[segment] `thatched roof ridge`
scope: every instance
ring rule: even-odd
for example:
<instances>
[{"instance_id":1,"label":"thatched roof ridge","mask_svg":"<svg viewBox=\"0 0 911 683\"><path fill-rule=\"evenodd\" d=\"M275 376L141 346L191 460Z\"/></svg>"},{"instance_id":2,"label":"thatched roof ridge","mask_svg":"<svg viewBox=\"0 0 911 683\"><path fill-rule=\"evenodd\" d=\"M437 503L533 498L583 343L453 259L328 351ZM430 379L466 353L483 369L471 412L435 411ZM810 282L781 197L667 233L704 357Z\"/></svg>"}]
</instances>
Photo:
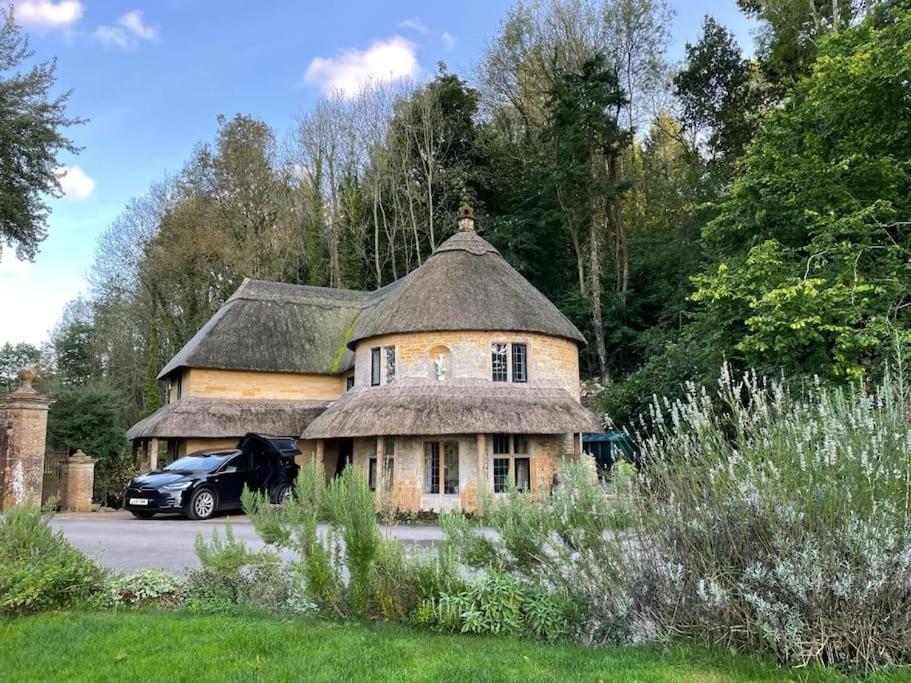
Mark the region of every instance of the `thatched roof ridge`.
<instances>
[{"instance_id":1,"label":"thatched roof ridge","mask_svg":"<svg viewBox=\"0 0 911 683\"><path fill-rule=\"evenodd\" d=\"M556 382L533 382L526 385L499 383L478 379L453 379L440 382L430 379L406 378L391 384L375 387L356 387L334 402L304 430L302 438L359 437L393 435L434 435L476 433L505 433L554 434L600 431L602 427L595 415L585 408Z\"/></svg>"},{"instance_id":2,"label":"thatched roof ridge","mask_svg":"<svg viewBox=\"0 0 911 683\"><path fill-rule=\"evenodd\" d=\"M298 435L329 405L327 401L304 401L245 399L225 399L185 397L164 406L132 426L126 433L127 439L148 438L221 438L240 437L249 432L285 435Z\"/></svg>"},{"instance_id":3,"label":"thatched roof ridge","mask_svg":"<svg viewBox=\"0 0 911 683\"><path fill-rule=\"evenodd\" d=\"M331 374L343 372L353 367L354 356L346 344L361 311L371 298L370 294L357 291L252 280L246 279L238 289L168 363L159 375L159 379L182 367L190 367L300 373Z\"/></svg>"},{"instance_id":4,"label":"thatched roof ridge","mask_svg":"<svg viewBox=\"0 0 911 683\"><path fill-rule=\"evenodd\" d=\"M458 232L440 245L423 265L373 297L359 319L348 344L352 349L360 339L395 333L466 330L533 332L570 339L584 345L585 339L576 327L539 291L505 261L496 249L472 230Z\"/></svg>"}]
</instances>

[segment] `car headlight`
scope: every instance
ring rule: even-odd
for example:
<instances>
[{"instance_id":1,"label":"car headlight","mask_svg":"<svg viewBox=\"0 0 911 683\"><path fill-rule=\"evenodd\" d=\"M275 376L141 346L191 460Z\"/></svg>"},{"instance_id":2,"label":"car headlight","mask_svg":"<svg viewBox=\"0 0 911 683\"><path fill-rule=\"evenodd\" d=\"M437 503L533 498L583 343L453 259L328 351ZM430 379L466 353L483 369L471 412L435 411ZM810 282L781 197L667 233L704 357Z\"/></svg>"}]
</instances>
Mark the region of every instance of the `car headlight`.
<instances>
[{"instance_id":1,"label":"car headlight","mask_svg":"<svg viewBox=\"0 0 911 683\"><path fill-rule=\"evenodd\" d=\"M186 482L181 482L164 485L162 488L169 491L180 491L184 490L190 486L193 482L188 481Z\"/></svg>"}]
</instances>

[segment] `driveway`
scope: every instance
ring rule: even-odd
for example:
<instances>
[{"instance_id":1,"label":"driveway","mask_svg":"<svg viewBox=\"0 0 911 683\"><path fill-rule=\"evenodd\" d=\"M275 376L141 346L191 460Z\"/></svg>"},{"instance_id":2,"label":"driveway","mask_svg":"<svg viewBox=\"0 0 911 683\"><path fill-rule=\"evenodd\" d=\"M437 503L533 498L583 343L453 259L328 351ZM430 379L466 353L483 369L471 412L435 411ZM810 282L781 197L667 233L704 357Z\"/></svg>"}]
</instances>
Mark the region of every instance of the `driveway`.
<instances>
[{"instance_id":1,"label":"driveway","mask_svg":"<svg viewBox=\"0 0 911 683\"><path fill-rule=\"evenodd\" d=\"M223 516L204 521L192 521L178 517L157 517L151 520L137 520L125 511L89 513L65 513L54 516L50 524L53 528L61 531L72 544L110 570L132 572L152 568L162 569L177 574L184 574L187 570L200 567L194 548L196 535L201 533L208 541L215 529L223 534L226 523L230 523L235 537L244 541L250 549L256 550L264 547L248 519L242 515ZM384 536L423 546L428 546L444 538L439 526L425 525L381 527Z\"/></svg>"}]
</instances>

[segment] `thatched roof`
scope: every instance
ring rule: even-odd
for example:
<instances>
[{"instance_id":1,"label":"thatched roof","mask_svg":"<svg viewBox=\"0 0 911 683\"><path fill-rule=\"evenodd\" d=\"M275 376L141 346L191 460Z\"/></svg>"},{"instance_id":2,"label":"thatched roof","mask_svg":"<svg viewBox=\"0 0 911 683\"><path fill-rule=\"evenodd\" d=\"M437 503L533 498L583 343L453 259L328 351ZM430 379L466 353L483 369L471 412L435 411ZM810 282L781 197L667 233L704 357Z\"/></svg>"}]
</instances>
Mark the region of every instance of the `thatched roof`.
<instances>
[{"instance_id":1,"label":"thatched roof","mask_svg":"<svg viewBox=\"0 0 911 683\"><path fill-rule=\"evenodd\" d=\"M464 230L457 233L440 245L423 265L384 290L380 290L375 299L360 317L348 344L352 349L358 340L385 334L424 331L465 330L485 330L534 332L571 339L580 344L586 342L578 329L540 292L504 260L497 250L472 230Z\"/></svg>"},{"instance_id":2,"label":"thatched roof","mask_svg":"<svg viewBox=\"0 0 911 683\"><path fill-rule=\"evenodd\" d=\"M246 279L228 300L170 361L159 374L159 379L182 367L191 367L301 373L332 374L343 372L353 367L354 355L346 346L358 314L371 296L367 293L348 290L286 284Z\"/></svg>"},{"instance_id":3,"label":"thatched roof","mask_svg":"<svg viewBox=\"0 0 911 683\"><path fill-rule=\"evenodd\" d=\"M478 379L453 379L440 382L430 379L405 378L392 384L375 387L356 387L334 402L304 430L302 438L357 437L391 435L431 435L485 433L555 434L600 431L601 425L595 416L555 382L533 382L526 385L499 383Z\"/></svg>"},{"instance_id":4,"label":"thatched roof","mask_svg":"<svg viewBox=\"0 0 911 683\"><path fill-rule=\"evenodd\" d=\"M300 401L245 399L224 399L185 397L164 406L129 429L126 437L131 440L139 438L219 438L240 437L250 432L283 435L298 435L319 415L324 411L329 402L322 401Z\"/></svg>"}]
</instances>

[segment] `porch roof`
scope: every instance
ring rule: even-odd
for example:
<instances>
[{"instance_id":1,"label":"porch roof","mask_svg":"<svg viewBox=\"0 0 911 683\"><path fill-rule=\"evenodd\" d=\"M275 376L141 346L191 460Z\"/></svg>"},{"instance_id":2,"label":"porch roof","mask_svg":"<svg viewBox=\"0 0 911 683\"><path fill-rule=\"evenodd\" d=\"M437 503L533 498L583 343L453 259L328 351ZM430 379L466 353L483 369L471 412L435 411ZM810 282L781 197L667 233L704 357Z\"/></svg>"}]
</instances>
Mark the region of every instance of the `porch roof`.
<instances>
[{"instance_id":1,"label":"porch roof","mask_svg":"<svg viewBox=\"0 0 911 683\"><path fill-rule=\"evenodd\" d=\"M602 428L596 416L584 407L556 382L538 382L521 385L476 379L452 379L440 382L430 379L416 379L408 378L383 386L354 388L333 403L303 431L302 438L337 438L395 435L434 435L476 433L560 434L595 431Z\"/></svg>"},{"instance_id":2,"label":"porch roof","mask_svg":"<svg viewBox=\"0 0 911 683\"><path fill-rule=\"evenodd\" d=\"M298 436L328 405L328 401L302 401L185 397L166 405L134 425L127 432L127 438L131 440L146 438L217 438L240 437L250 432L287 436Z\"/></svg>"}]
</instances>

